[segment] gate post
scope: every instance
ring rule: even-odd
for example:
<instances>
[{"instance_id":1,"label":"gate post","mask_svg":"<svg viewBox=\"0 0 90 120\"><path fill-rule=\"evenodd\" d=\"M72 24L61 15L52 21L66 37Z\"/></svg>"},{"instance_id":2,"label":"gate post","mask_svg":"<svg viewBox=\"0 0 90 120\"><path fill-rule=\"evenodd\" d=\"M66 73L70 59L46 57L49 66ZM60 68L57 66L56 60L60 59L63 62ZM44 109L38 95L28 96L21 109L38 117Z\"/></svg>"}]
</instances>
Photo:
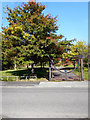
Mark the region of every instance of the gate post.
<instances>
[{"instance_id":1,"label":"gate post","mask_svg":"<svg viewBox=\"0 0 90 120\"><path fill-rule=\"evenodd\" d=\"M81 80L80 75L81 77L80 70L80 65L81 67L80 63L81 65L81 59L79 57L79 80Z\"/></svg>"},{"instance_id":2,"label":"gate post","mask_svg":"<svg viewBox=\"0 0 90 120\"><path fill-rule=\"evenodd\" d=\"M49 59L49 80L53 79L50 77L52 76L51 71L51 61Z\"/></svg>"},{"instance_id":3,"label":"gate post","mask_svg":"<svg viewBox=\"0 0 90 120\"><path fill-rule=\"evenodd\" d=\"M80 57L80 62L81 74L81 80L83 80L83 54L81 52Z\"/></svg>"},{"instance_id":4,"label":"gate post","mask_svg":"<svg viewBox=\"0 0 90 120\"><path fill-rule=\"evenodd\" d=\"M81 58L81 80L83 80L83 58Z\"/></svg>"}]
</instances>

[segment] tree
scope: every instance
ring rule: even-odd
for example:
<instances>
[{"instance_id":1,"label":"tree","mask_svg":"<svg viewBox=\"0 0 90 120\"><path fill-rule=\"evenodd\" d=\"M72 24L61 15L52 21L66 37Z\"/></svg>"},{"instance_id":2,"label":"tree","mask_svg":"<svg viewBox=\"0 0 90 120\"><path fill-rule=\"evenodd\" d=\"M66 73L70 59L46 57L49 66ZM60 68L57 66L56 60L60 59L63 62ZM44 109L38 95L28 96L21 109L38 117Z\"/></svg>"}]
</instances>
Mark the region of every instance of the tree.
<instances>
[{"instance_id":1,"label":"tree","mask_svg":"<svg viewBox=\"0 0 90 120\"><path fill-rule=\"evenodd\" d=\"M33 2L23 3L20 7L20 5L12 10L7 6L7 12L8 16L7 19L9 23L9 26L3 29L4 36L5 38L3 42L5 46L6 45L4 49L5 55L6 56L19 64L21 63L23 64L27 64L31 63L31 64L39 62L39 60L43 61L41 60L49 59L49 57L56 57L57 52L56 50L56 54L52 48L53 44L56 48L56 45L57 39L61 39L63 37L62 35L58 36L57 35L53 35L58 28L56 24L57 18L57 17L52 18L49 14L45 16L42 13L42 12L45 8L45 6L38 3L31 1Z\"/></svg>"},{"instance_id":2,"label":"tree","mask_svg":"<svg viewBox=\"0 0 90 120\"><path fill-rule=\"evenodd\" d=\"M81 54L85 59L84 60L84 62L87 62L88 50L88 46L85 41L77 41L75 45L74 43L71 47L70 45L70 50L62 55L64 56L62 57L67 58L72 58L72 61L75 68L75 60L80 58ZM77 56L78 56L78 57L77 58ZM87 58L85 58L85 57L86 57Z\"/></svg>"},{"instance_id":3,"label":"tree","mask_svg":"<svg viewBox=\"0 0 90 120\"><path fill-rule=\"evenodd\" d=\"M6 42L4 35L5 34L0 33L3 34L1 36L3 37L1 37L2 51L1 50L2 56L1 54L2 58L2 69L8 69L13 68L14 63L13 62L11 55L8 54L10 54L9 51L9 44L10 43Z\"/></svg>"},{"instance_id":4,"label":"tree","mask_svg":"<svg viewBox=\"0 0 90 120\"><path fill-rule=\"evenodd\" d=\"M72 49L71 54L73 53L73 54L77 55L78 54L87 55L88 51L88 46L85 41L77 41L75 46L74 44L71 48Z\"/></svg>"}]
</instances>

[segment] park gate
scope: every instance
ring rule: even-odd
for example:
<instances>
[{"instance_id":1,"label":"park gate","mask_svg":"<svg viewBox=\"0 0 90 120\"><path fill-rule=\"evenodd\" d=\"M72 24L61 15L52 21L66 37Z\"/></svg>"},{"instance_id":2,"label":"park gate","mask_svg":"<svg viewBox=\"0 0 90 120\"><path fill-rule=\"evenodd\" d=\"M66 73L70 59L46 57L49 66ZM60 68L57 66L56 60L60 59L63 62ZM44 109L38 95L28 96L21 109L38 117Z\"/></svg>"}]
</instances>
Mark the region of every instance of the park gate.
<instances>
[{"instance_id":1,"label":"park gate","mask_svg":"<svg viewBox=\"0 0 90 120\"><path fill-rule=\"evenodd\" d=\"M73 60L72 59L74 59L73 62L74 60L74 67L71 67L69 64L67 67L60 65L62 66L57 67L55 66L53 60L50 60L49 65L49 80L83 80L83 61L86 56L78 55L76 56L71 57L73 58L68 58L69 61L66 63L70 62L69 63ZM77 71L77 74L75 74L75 71ZM63 61L62 58L61 61Z\"/></svg>"}]
</instances>

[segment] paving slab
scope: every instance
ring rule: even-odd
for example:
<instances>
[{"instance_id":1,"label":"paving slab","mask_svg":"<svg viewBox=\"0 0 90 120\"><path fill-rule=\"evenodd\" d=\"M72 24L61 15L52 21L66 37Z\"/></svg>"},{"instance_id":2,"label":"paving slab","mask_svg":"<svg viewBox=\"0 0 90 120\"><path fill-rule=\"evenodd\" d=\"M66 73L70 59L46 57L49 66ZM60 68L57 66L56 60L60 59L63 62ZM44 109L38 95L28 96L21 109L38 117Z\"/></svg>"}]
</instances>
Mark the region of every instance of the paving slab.
<instances>
[{"instance_id":1,"label":"paving slab","mask_svg":"<svg viewBox=\"0 0 90 120\"><path fill-rule=\"evenodd\" d=\"M72 81L74 82L68 81L63 81L61 82L40 82L39 87L87 87L88 89L88 81Z\"/></svg>"}]
</instances>

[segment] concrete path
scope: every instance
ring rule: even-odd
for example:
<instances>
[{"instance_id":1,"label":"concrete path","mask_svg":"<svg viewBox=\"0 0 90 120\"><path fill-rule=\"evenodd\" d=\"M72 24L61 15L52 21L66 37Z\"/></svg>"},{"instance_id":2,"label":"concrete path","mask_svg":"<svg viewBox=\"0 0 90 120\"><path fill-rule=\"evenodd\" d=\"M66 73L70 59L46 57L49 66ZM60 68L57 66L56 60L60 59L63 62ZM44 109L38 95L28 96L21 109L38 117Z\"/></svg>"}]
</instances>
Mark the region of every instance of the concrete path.
<instances>
[{"instance_id":1,"label":"concrete path","mask_svg":"<svg viewBox=\"0 0 90 120\"><path fill-rule=\"evenodd\" d=\"M52 78L53 80L57 80L58 79L58 80L79 80L81 78L68 70L67 72L70 72L70 73L65 73L65 71L64 70L60 70L60 71L54 70L54 71L52 71L52 74L53 74L53 78ZM61 72L60 71L61 71ZM62 73L63 72L63 73Z\"/></svg>"},{"instance_id":2,"label":"concrete path","mask_svg":"<svg viewBox=\"0 0 90 120\"><path fill-rule=\"evenodd\" d=\"M66 87L74 87L72 88L80 87L78 88L82 87L80 88L84 87L88 88L88 81L71 81L73 82L70 81L66 82L68 81L65 81L61 82L40 82L39 87L61 87L59 88Z\"/></svg>"}]
</instances>

